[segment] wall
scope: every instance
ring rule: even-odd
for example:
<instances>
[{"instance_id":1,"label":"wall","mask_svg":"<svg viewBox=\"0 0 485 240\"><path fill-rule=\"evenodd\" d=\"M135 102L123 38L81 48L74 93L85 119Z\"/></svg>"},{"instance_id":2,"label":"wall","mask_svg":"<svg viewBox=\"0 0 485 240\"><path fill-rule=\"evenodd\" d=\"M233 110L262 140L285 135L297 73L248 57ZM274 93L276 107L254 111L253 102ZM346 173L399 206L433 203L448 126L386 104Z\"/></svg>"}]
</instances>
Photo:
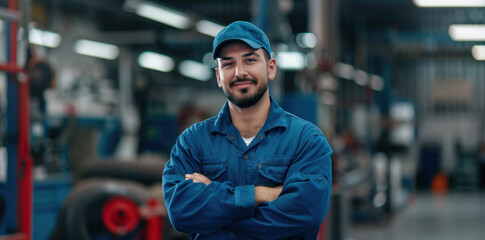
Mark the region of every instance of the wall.
<instances>
[{"instance_id":1,"label":"wall","mask_svg":"<svg viewBox=\"0 0 485 240\"><path fill-rule=\"evenodd\" d=\"M474 60L470 54L454 54L447 56L430 57L406 56L396 60L393 87L393 93L396 98L413 99L417 105L418 144L422 145L431 142L441 144L442 170L449 172L453 171L458 159L456 158L455 143L458 142L465 151L476 151L484 136L485 86L483 79L485 72L485 66L480 62ZM442 93L440 98L433 98L433 86L436 86L437 81L449 81L464 82L471 87L471 95L468 100L457 98L449 100L443 100L442 96L459 96L458 89L447 89L448 92Z\"/></svg>"}]
</instances>

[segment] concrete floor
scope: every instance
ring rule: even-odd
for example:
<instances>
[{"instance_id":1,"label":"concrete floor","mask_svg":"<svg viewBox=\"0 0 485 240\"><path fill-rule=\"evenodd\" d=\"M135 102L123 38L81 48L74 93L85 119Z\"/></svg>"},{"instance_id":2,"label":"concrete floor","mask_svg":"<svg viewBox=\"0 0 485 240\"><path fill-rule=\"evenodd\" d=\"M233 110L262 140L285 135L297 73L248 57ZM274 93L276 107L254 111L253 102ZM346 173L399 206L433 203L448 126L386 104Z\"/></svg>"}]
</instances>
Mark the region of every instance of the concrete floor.
<instances>
[{"instance_id":1,"label":"concrete floor","mask_svg":"<svg viewBox=\"0 0 485 240\"><path fill-rule=\"evenodd\" d=\"M485 239L485 192L479 193L451 193L443 195L422 194L418 194L413 202L408 207L398 214L387 224L358 226L352 226L349 236L346 240L445 240L481 240Z\"/></svg>"}]
</instances>

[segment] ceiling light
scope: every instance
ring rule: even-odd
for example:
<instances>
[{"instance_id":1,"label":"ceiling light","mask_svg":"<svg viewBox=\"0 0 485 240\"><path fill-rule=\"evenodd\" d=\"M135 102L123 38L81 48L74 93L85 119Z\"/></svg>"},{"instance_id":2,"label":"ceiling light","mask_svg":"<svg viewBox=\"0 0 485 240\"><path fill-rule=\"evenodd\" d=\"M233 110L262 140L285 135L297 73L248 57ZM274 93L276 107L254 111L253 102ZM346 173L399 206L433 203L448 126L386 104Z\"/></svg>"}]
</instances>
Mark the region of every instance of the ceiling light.
<instances>
[{"instance_id":1,"label":"ceiling light","mask_svg":"<svg viewBox=\"0 0 485 240\"><path fill-rule=\"evenodd\" d=\"M203 57L202 62L211 68L215 68L217 66L216 62L213 58L212 52L207 52Z\"/></svg>"},{"instance_id":2,"label":"ceiling light","mask_svg":"<svg viewBox=\"0 0 485 240\"><path fill-rule=\"evenodd\" d=\"M276 55L276 60L279 68L286 70L301 70L306 67L307 63L305 55L299 52L293 51L281 51L283 52L278 52Z\"/></svg>"},{"instance_id":3,"label":"ceiling light","mask_svg":"<svg viewBox=\"0 0 485 240\"><path fill-rule=\"evenodd\" d=\"M208 66L202 63L190 60L184 60L179 66L179 72L183 75L187 77L202 81L209 81L212 76L212 72Z\"/></svg>"},{"instance_id":4,"label":"ceiling light","mask_svg":"<svg viewBox=\"0 0 485 240\"><path fill-rule=\"evenodd\" d=\"M454 24L449 26L449 34L452 39L456 41L484 41L485 39L485 25L481 24L469 24L471 25L463 24Z\"/></svg>"},{"instance_id":5,"label":"ceiling light","mask_svg":"<svg viewBox=\"0 0 485 240\"><path fill-rule=\"evenodd\" d=\"M334 66L334 72L336 76L350 80L352 80L353 79L355 75L355 71L354 67L348 64L342 63L336 63Z\"/></svg>"},{"instance_id":6,"label":"ceiling light","mask_svg":"<svg viewBox=\"0 0 485 240\"><path fill-rule=\"evenodd\" d=\"M485 45L474 45L472 49L472 54L475 60L484 61L485 59Z\"/></svg>"},{"instance_id":7,"label":"ceiling light","mask_svg":"<svg viewBox=\"0 0 485 240\"><path fill-rule=\"evenodd\" d=\"M89 40L82 39L75 42L74 48L75 52L79 54L105 59L112 60L118 57L119 55L119 49L117 46L110 44L93 41Z\"/></svg>"},{"instance_id":8,"label":"ceiling light","mask_svg":"<svg viewBox=\"0 0 485 240\"><path fill-rule=\"evenodd\" d=\"M142 67L154 70L165 72L169 72L173 69L175 64L174 63L173 59L165 55L157 53L151 52L146 51L146 52L141 53L138 58L138 64Z\"/></svg>"},{"instance_id":9,"label":"ceiling light","mask_svg":"<svg viewBox=\"0 0 485 240\"><path fill-rule=\"evenodd\" d=\"M61 42L61 36L57 33L36 29L34 28L30 30L29 35L29 42L36 45L43 46L51 48L55 48L59 46ZM0 28L1 30L1 25Z\"/></svg>"},{"instance_id":10,"label":"ceiling light","mask_svg":"<svg viewBox=\"0 0 485 240\"><path fill-rule=\"evenodd\" d=\"M141 16L164 24L180 29L188 29L191 25L191 20L187 14L156 4L148 2L142 1L135 1L131 0L125 2L124 6L126 10L132 11Z\"/></svg>"},{"instance_id":11,"label":"ceiling light","mask_svg":"<svg viewBox=\"0 0 485 240\"><path fill-rule=\"evenodd\" d=\"M411 121L416 118L415 117L415 111L414 107L411 103L407 102L401 102L397 103L393 103L391 108L390 111L390 115L392 119L400 121Z\"/></svg>"},{"instance_id":12,"label":"ceiling light","mask_svg":"<svg viewBox=\"0 0 485 240\"><path fill-rule=\"evenodd\" d=\"M381 76L375 75L374 74L370 76L370 85L371 89L376 90L374 91L379 91L383 90L384 86L384 81Z\"/></svg>"},{"instance_id":13,"label":"ceiling light","mask_svg":"<svg viewBox=\"0 0 485 240\"><path fill-rule=\"evenodd\" d=\"M317 68L318 66L318 62L317 58L313 52L309 52L306 54L307 64L307 68L313 70Z\"/></svg>"},{"instance_id":14,"label":"ceiling light","mask_svg":"<svg viewBox=\"0 0 485 240\"><path fill-rule=\"evenodd\" d=\"M366 72L362 70L357 70L355 74L355 81L358 85L363 86L367 85L369 81L369 80L368 76Z\"/></svg>"},{"instance_id":15,"label":"ceiling light","mask_svg":"<svg viewBox=\"0 0 485 240\"><path fill-rule=\"evenodd\" d=\"M485 5L485 0L413 0L416 6L421 7L484 7Z\"/></svg>"},{"instance_id":16,"label":"ceiling light","mask_svg":"<svg viewBox=\"0 0 485 240\"><path fill-rule=\"evenodd\" d=\"M196 23L196 30L201 33L209 36L214 37L224 28L224 26L205 20L201 20Z\"/></svg>"},{"instance_id":17,"label":"ceiling light","mask_svg":"<svg viewBox=\"0 0 485 240\"><path fill-rule=\"evenodd\" d=\"M309 32L307 33L299 33L296 37L296 41L299 46L303 48L315 48L317 44L317 39L314 33Z\"/></svg>"}]
</instances>

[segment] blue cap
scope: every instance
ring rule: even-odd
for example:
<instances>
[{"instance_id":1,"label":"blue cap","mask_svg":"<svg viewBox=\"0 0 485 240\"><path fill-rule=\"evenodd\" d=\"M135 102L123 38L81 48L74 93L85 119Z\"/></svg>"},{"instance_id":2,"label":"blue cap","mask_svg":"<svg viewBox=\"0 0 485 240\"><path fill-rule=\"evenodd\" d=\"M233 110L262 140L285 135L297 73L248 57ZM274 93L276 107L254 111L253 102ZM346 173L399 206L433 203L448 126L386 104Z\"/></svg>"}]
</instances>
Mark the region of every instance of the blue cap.
<instances>
[{"instance_id":1,"label":"blue cap","mask_svg":"<svg viewBox=\"0 0 485 240\"><path fill-rule=\"evenodd\" d=\"M271 57L271 49L269 41L265 33L260 29L251 23L244 21L237 21L232 23L220 31L215 38L213 42L213 58L216 59L219 53L220 48L227 42L237 40L242 41L249 45L251 48L256 49L263 48Z\"/></svg>"}]
</instances>

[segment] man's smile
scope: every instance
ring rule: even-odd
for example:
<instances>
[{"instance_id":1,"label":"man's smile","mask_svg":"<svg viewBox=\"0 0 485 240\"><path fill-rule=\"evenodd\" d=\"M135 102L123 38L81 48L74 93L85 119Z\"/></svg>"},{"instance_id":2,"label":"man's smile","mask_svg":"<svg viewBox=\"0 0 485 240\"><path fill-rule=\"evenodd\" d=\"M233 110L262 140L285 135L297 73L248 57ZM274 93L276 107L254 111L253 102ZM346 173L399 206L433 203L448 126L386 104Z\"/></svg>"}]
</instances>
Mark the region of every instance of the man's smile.
<instances>
[{"instance_id":1,"label":"man's smile","mask_svg":"<svg viewBox=\"0 0 485 240\"><path fill-rule=\"evenodd\" d=\"M236 80L232 82L231 81L230 87L242 88L246 88L254 84L255 85L257 84L256 80L250 79L244 79L240 80Z\"/></svg>"}]
</instances>

